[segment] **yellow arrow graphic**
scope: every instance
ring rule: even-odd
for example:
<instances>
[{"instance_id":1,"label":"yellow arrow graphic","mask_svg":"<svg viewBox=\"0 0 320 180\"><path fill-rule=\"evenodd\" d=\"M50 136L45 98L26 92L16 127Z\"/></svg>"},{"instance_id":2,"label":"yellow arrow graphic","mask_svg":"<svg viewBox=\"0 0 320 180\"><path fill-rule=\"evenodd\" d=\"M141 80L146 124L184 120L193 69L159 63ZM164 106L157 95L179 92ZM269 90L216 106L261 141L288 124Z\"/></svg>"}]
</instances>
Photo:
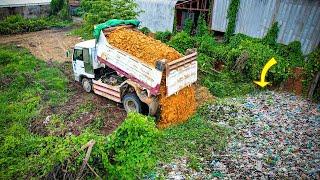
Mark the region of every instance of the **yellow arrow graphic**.
<instances>
[{"instance_id":1,"label":"yellow arrow graphic","mask_svg":"<svg viewBox=\"0 0 320 180\"><path fill-rule=\"evenodd\" d=\"M273 65L277 64L277 61L273 58L271 59L270 59L264 67L261 74L261 78L260 81L255 81L253 82L262 87L264 87L269 84L269 82L265 82L265 77L268 71Z\"/></svg>"}]
</instances>

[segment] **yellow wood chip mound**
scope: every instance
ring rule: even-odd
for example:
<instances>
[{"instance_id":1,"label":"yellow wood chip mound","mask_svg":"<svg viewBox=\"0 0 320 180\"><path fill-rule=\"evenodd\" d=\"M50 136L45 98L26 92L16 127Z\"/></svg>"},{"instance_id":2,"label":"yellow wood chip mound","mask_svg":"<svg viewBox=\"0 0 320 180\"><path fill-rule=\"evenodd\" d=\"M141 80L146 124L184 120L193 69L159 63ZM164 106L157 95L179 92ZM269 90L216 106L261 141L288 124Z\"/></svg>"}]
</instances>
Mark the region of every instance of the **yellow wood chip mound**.
<instances>
[{"instance_id":1,"label":"yellow wood chip mound","mask_svg":"<svg viewBox=\"0 0 320 180\"><path fill-rule=\"evenodd\" d=\"M148 64L154 67L157 60L165 59L170 60L174 60L180 58L181 54L174 49L166 45L160 41L147 36L140 32L132 29L124 28L119 28L109 33L107 38L110 44L134 56Z\"/></svg>"},{"instance_id":2,"label":"yellow wood chip mound","mask_svg":"<svg viewBox=\"0 0 320 180\"><path fill-rule=\"evenodd\" d=\"M112 45L134 56L148 64L154 66L157 60L166 59L170 62L179 58L183 56L174 49L159 41L147 36L140 32L132 29L120 28L115 30L108 33L107 36L108 42ZM177 123L185 122L189 117L193 115L196 109L195 90L193 86L184 88L178 92L179 93L166 98L166 92L165 79L161 82L160 93L160 106L161 110L160 119L158 123L158 128L164 128Z\"/></svg>"}]
</instances>

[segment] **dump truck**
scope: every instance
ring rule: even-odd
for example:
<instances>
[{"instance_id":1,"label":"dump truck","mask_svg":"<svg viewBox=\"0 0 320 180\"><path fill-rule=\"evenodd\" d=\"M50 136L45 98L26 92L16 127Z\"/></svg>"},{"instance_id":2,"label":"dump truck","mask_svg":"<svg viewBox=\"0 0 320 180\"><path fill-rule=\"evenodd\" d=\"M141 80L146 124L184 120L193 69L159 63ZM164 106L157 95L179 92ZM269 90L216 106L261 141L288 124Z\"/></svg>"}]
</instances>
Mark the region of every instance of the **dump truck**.
<instances>
[{"instance_id":1,"label":"dump truck","mask_svg":"<svg viewBox=\"0 0 320 180\"><path fill-rule=\"evenodd\" d=\"M101 30L99 38L86 41L76 44L73 50L72 62L74 75L75 80L81 83L84 90L89 93L93 91L94 93L109 99L118 103L122 103L127 112L133 111L141 113L145 112L147 114L153 116L159 111L159 102L160 84L165 77L166 92L166 96L171 96L177 93L182 89L192 84L197 81L197 52L192 52L189 54L170 62L165 59L160 59L153 65L147 64L130 54L111 45L105 35L106 32L114 30L116 27ZM131 27L123 27L126 28L133 28Z\"/></svg>"}]
</instances>

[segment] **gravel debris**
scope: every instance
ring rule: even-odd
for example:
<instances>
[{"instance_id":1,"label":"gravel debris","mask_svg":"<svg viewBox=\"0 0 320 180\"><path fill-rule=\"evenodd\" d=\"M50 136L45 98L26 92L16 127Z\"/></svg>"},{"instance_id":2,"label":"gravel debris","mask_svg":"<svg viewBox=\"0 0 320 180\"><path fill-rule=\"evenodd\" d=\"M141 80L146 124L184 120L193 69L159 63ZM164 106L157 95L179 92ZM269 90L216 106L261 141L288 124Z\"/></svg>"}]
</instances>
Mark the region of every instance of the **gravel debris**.
<instances>
[{"instance_id":1,"label":"gravel debris","mask_svg":"<svg viewBox=\"0 0 320 180\"><path fill-rule=\"evenodd\" d=\"M292 94L269 91L264 91L256 94L251 94L241 98L232 98L222 99L209 106L208 118L214 123L233 129L232 136L225 151L219 152L213 152L211 161L203 161L203 168L198 172L187 166L185 159L177 158L173 163L161 165L166 172L166 179L289 179L320 179L320 152L319 148L320 144L319 132L320 122L320 104L316 104Z\"/></svg>"},{"instance_id":2,"label":"gravel debris","mask_svg":"<svg viewBox=\"0 0 320 180\"><path fill-rule=\"evenodd\" d=\"M249 95L243 99L238 99L234 98L223 100L228 103L224 105L212 105L210 108L212 120L220 124L233 127L235 133L226 150L220 154L213 153L212 158L211 168L213 172L220 172L224 178L229 179L257 178L261 179L280 178L303 178L318 179L320 171L320 152L319 148L320 142L319 134L320 120L320 106L311 102L291 94L266 91L255 95Z\"/></svg>"}]
</instances>

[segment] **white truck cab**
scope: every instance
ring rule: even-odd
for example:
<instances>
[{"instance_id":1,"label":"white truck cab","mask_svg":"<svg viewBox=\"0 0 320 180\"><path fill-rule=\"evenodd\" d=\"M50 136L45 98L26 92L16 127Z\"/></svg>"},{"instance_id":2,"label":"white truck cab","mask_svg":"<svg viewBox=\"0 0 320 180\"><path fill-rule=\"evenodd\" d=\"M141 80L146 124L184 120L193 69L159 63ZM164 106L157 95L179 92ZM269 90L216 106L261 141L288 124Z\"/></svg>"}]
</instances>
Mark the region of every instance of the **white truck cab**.
<instances>
[{"instance_id":1,"label":"white truck cab","mask_svg":"<svg viewBox=\"0 0 320 180\"><path fill-rule=\"evenodd\" d=\"M95 53L95 41L94 39L92 40L86 41L76 44L74 48L73 55L73 62L72 60L74 74L75 78L76 81L80 81L82 77L83 76L91 79L95 78L95 74L94 74L93 70L98 68L99 65L95 63L94 59L96 58Z\"/></svg>"}]
</instances>

